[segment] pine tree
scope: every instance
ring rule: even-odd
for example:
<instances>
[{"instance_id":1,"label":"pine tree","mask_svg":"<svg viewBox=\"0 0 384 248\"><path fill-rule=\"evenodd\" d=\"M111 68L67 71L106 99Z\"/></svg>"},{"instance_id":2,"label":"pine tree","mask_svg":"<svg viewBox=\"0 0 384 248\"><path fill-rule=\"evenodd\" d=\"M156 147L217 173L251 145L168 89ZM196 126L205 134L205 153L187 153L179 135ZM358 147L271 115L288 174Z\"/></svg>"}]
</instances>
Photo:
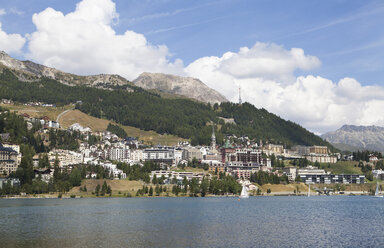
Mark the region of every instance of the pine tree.
<instances>
[{"instance_id":1,"label":"pine tree","mask_svg":"<svg viewBox=\"0 0 384 248\"><path fill-rule=\"evenodd\" d=\"M153 194L153 190L152 185L149 189L149 194L147 195L152 196Z\"/></svg>"}]
</instances>

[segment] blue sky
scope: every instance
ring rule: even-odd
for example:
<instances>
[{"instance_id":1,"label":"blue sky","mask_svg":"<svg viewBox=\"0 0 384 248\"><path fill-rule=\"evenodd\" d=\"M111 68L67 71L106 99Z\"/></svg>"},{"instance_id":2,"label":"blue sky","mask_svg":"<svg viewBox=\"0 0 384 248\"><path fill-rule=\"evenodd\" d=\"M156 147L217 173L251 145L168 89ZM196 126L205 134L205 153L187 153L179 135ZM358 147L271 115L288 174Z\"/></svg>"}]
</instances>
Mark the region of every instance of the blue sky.
<instances>
[{"instance_id":1,"label":"blue sky","mask_svg":"<svg viewBox=\"0 0 384 248\"><path fill-rule=\"evenodd\" d=\"M282 45L287 48L296 47L303 48L307 54L316 55L322 62L322 66L313 72L333 80L338 80L346 76L355 78L364 85L369 84L384 85L384 1L355 1L351 0L337 1L255 1L251 0L195 1L122 1L116 0L116 9L120 16L115 28L118 33L122 33L129 29L146 35L148 41L154 44L166 44L175 57L180 58L187 64L202 56L218 56L227 51L234 51L243 46L252 46L256 41L271 42ZM1 0L0 7L9 13L0 17L4 30L8 33L17 33L24 34L33 32L35 28L31 20L32 14L42 11L48 6L66 13L73 11L78 1L69 0L63 1L57 0L41 1L32 0L26 1L19 0L7 1Z\"/></svg>"},{"instance_id":2,"label":"blue sky","mask_svg":"<svg viewBox=\"0 0 384 248\"><path fill-rule=\"evenodd\" d=\"M301 48L306 55L316 57L320 63L311 62L309 66L295 65L287 73L277 79L275 70L272 78L263 73L255 75L252 86L246 87L247 82L241 82L240 78L249 78L248 74L230 79L236 84L245 84L244 88L251 90L256 86L264 87L262 95L259 91L258 97L271 97L278 94L263 94L274 88L266 81L271 80L278 85L284 85L282 78L293 85L295 78L313 76L332 80L334 92L341 92L341 80L347 77L357 81L361 87L376 85L379 93L376 100L382 101L381 91L384 86L384 1L339 0L331 1L317 0L288 1L284 0L276 1L231 0L215 1L170 1L166 0L150 1L130 1L114 0L115 9L119 16L109 25L119 36L130 30L145 37L149 46L166 46L168 52L160 51L155 52L163 55L173 64L164 71L198 77L212 87L220 91L219 82L211 81L214 76L195 72L199 66L189 66L199 59L210 57L221 58L227 52L238 53L241 47L251 48L258 42L265 44L274 44L282 48L279 54L294 48ZM37 31L37 25L32 22L32 14L44 12L48 6L65 15L74 11L80 0L35 0L23 1L19 0L9 1L0 0L0 9L4 10L0 18L3 31L8 34L19 34L25 38L25 43L19 52L9 52L13 56L20 59L28 59L64 70L82 74L101 72L118 72L129 79L138 73L142 68L157 71L164 67L143 66L141 61L140 67L130 73L96 65L94 70L86 68L82 71L62 65L44 50L33 50L29 35ZM346 116L335 121L332 116L349 111L345 108L325 114L313 121L308 120L314 116L309 115L303 117L295 113L295 106L290 110L280 110L282 106L262 105L269 99L257 100L245 95L245 99L260 107L264 107L288 119L295 121L316 132L323 132L337 127L342 124L371 124L382 125L384 120L380 118L366 119L372 113L381 113L376 102L366 106L372 112L365 112L358 116ZM320 119L333 120L332 125L312 123ZM325 110L314 103L315 111L330 111L331 105ZM224 90L224 95L231 100L237 98ZM272 51L268 46L255 51L260 52ZM288 91L287 85L278 88L274 91ZM340 104L334 98L329 104ZM373 88L361 88L367 93ZM277 96L276 101L283 101L281 96ZM367 103L365 99L354 104ZM352 96L343 93L342 97ZM182 61L182 65L178 64L177 60ZM354 96L359 99L364 96Z\"/></svg>"}]
</instances>

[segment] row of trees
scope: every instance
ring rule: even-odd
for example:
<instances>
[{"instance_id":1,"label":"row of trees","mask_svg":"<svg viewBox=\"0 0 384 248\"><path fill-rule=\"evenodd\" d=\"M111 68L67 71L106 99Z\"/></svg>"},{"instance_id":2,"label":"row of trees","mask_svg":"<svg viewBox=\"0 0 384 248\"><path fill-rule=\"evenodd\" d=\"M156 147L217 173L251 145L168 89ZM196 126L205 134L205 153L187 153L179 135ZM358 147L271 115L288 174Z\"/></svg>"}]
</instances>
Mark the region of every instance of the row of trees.
<instances>
[{"instance_id":1,"label":"row of trees","mask_svg":"<svg viewBox=\"0 0 384 248\"><path fill-rule=\"evenodd\" d=\"M47 149L44 144L40 135L35 135L35 132L41 128L41 124L35 122L31 129L27 129L27 124L23 118L19 116L14 112L11 113L8 109L0 107L0 133L8 133L9 137L8 140L2 140L15 144L23 144L24 147L29 146L33 147L34 151L39 152L45 152Z\"/></svg>"},{"instance_id":2,"label":"row of trees","mask_svg":"<svg viewBox=\"0 0 384 248\"><path fill-rule=\"evenodd\" d=\"M139 164L132 165L132 166L125 163L121 163L121 162L117 164L117 168L123 170L124 173L126 173L128 179L131 180L142 180L146 183L149 183L150 181L149 173L152 171L161 169L159 165L150 161L146 161L143 166L137 165Z\"/></svg>"},{"instance_id":3,"label":"row of trees","mask_svg":"<svg viewBox=\"0 0 384 248\"><path fill-rule=\"evenodd\" d=\"M200 184L198 179L194 178L188 181L185 177L181 183L176 181L172 181L173 184L172 189L172 193L177 196L178 194L188 195L191 197L195 197L199 196L203 197L209 194L219 195L230 194L237 194L241 191L241 187L233 177L222 174L218 177L216 176L209 180L205 176L202 180ZM156 184L155 191L153 191L153 187L143 186L143 188L137 191L136 196L141 196L145 195L152 196L155 192L157 197L163 192L167 192L167 187L160 184ZM156 182L160 182L163 180L158 178Z\"/></svg>"},{"instance_id":4,"label":"row of trees","mask_svg":"<svg viewBox=\"0 0 384 248\"><path fill-rule=\"evenodd\" d=\"M250 181L256 183L260 185L267 184L273 184L288 183L288 177L285 175L284 175L280 177L278 175L262 171L258 171L260 172L256 172L251 175Z\"/></svg>"},{"instance_id":5,"label":"row of trees","mask_svg":"<svg viewBox=\"0 0 384 248\"><path fill-rule=\"evenodd\" d=\"M365 150L364 151L360 151L354 152L352 153L354 162L355 161L364 161L369 162L370 155L375 156L379 159L383 158L382 157L382 154L380 152Z\"/></svg>"},{"instance_id":6,"label":"row of trees","mask_svg":"<svg viewBox=\"0 0 384 248\"><path fill-rule=\"evenodd\" d=\"M115 134L119 137L123 139L127 137L128 136L124 129L122 128L118 125L116 125L109 123L107 127L107 130Z\"/></svg>"},{"instance_id":7,"label":"row of trees","mask_svg":"<svg viewBox=\"0 0 384 248\"><path fill-rule=\"evenodd\" d=\"M95 189L95 195L98 196L105 196L107 193L110 197L112 194L112 190L110 186L110 185L107 184L105 180L101 187L100 184L97 185Z\"/></svg>"},{"instance_id":8,"label":"row of trees","mask_svg":"<svg viewBox=\"0 0 384 248\"><path fill-rule=\"evenodd\" d=\"M83 139L85 138L77 131L72 131L72 132L65 130L55 129L51 128L49 131L49 143L50 141L49 148L51 149L56 148L70 150L76 150L79 148L79 144L78 140Z\"/></svg>"}]
</instances>

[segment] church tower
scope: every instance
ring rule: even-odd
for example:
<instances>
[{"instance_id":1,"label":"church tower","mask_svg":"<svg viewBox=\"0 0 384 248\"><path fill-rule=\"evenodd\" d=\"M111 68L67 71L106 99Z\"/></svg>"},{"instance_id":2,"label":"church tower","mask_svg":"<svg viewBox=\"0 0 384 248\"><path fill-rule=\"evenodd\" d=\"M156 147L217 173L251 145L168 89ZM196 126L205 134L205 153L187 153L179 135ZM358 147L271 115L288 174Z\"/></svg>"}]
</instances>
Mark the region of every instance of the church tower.
<instances>
[{"instance_id":1,"label":"church tower","mask_svg":"<svg viewBox=\"0 0 384 248\"><path fill-rule=\"evenodd\" d=\"M212 127L211 145L211 149L214 150L216 149L216 139L214 129L214 124Z\"/></svg>"}]
</instances>

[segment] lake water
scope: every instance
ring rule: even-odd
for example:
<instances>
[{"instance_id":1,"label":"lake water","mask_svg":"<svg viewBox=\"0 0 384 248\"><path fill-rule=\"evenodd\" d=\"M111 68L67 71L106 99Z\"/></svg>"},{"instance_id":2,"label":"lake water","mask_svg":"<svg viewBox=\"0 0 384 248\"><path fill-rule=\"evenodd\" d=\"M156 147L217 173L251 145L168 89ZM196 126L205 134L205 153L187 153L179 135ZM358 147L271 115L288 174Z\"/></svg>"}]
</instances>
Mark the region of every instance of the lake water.
<instances>
[{"instance_id":1,"label":"lake water","mask_svg":"<svg viewBox=\"0 0 384 248\"><path fill-rule=\"evenodd\" d=\"M0 247L384 247L384 199L362 196L320 196L316 197L253 197L239 201L234 197L211 198L147 198L51 199L0 199Z\"/></svg>"}]
</instances>

